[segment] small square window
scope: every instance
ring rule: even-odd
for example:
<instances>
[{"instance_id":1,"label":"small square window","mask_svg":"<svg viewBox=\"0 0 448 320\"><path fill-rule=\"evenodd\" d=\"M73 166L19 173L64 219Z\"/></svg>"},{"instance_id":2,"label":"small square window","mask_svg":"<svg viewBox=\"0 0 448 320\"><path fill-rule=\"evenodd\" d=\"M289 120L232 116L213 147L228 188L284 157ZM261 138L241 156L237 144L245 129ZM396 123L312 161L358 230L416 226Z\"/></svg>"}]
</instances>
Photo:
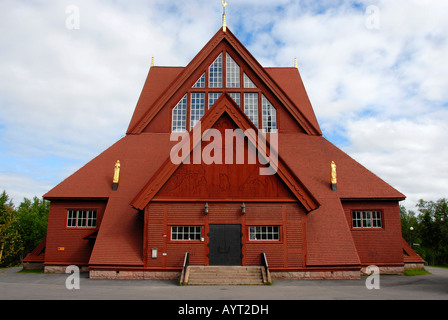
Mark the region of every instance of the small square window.
<instances>
[{"instance_id":1,"label":"small square window","mask_svg":"<svg viewBox=\"0 0 448 320\"><path fill-rule=\"evenodd\" d=\"M67 227L74 228L96 228L97 224L97 211L95 210L68 210L67 213Z\"/></svg>"},{"instance_id":2,"label":"small square window","mask_svg":"<svg viewBox=\"0 0 448 320\"><path fill-rule=\"evenodd\" d=\"M201 240L202 228L201 226L172 226L171 229L171 240L182 241L199 241Z\"/></svg>"},{"instance_id":3,"label":"small square window","mask_svg":"<svg viewBox=\"0 0 448 320\"><path fill-rule=\"evenodd\" d=\"M280 227L278 226L250 226L249 229L249 240L254 241L279 241L280 237L279 236L279 231Z\"/></svg>"},{"instance_id":4,"label":"small square window","mask_svg":"<svg viewBox=\"0 0 448 320\"><path fill-rule=\"evenodd\" d=\"M381 211L352 211L352 227L355 228L382 228L382 215Z\"/></svg>"}]
</instances>

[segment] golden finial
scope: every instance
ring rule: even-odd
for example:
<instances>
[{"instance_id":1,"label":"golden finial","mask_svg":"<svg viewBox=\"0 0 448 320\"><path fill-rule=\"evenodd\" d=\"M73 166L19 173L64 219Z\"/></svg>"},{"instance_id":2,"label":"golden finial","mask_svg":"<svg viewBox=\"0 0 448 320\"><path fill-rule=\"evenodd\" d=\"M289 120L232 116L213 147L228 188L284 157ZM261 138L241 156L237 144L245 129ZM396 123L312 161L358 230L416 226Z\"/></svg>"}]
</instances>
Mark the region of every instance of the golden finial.
<instances>
[{"instance_id":1,"label":"golden finial","mask_svg":"<svg viewBox=\"0 0 448 320\"><path fill-rule=\"evenodd\" d=\"M151 62L151 67L154 67L154 57L152 57Z\"/></svg>"},{"instance_id":2,"label":"golden finial","mask_svg":"<svg viewBox=\"0 0 448 320\"><path fill-rule=\"evenodd\" d=\"M298 69L298 62L296 57L295 60L295 68Z\"/></svg>"},{"instance_id":3,"label":"golden finial","mask_svg":"<svg viewBox=\"0 0 448 320\"><path fill-rule=\"evenodd\" d=\"M226 32L227 27L226 18L226 6L229 4L228 1L226 1L222 0L223 12L223 32Z\"/></svg>"},{"instance_id":4,"label":"golden finial","mask_svg":"<svg viewBox=\"0 0 448 320\"><path fill-rule=\"evenodd\" d=\"M337 184L337 180L336 165L334 161L332 161L331 166L331 183L333 184Z\"/></svg>"},{"instance_id":5,"label":"golden finial","mask_svg":"<svg viewBox=\"0 0 448 320\"><path fill-rule=\"evenodd\" d=\"M120 169L121 165L120 166L120 161L117 161L115 165L114 171L114 175L113 182L114 184L118 184L119 180L120 173Z\"/></svg>"},{"instance_id":6,"label":"golden finial","mask_svg":"<svg viewBox=\"0 0 448 320\"><path fill-rule=\"evenodd\" d=\"M332 161L331 164L331 186L333 191L336 191L337 189L337 178L336 165L334 161Z\"/></svg>"}]
</instances>

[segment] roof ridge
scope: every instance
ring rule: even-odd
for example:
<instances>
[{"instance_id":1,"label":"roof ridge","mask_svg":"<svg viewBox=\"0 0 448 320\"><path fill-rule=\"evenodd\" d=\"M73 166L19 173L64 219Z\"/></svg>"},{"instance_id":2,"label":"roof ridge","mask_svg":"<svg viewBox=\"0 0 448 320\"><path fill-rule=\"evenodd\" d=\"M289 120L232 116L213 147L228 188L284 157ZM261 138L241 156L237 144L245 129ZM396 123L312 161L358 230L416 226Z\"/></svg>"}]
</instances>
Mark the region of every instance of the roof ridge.
<instances>
[{"instance_id":1,"label":"roof ridge","mask_svg":"<svg viewBox=\"0 0 448 320\"><path fill-rule=\"evenodd\" d=\"M163 91L155 102L148 109L138 121L129 127L127 134L138 134L142 132L176 93L180 90L183 85L204 62L204 60L212 54L224 40L231 47L252 70L285 107L301 127L310 135L322 135L316 121L310 121L296 105L266 70L260 64L247 49L229 29L225 33L220 29L180 73L176 77L166 90Z\"/></svg>"}]
</instances>

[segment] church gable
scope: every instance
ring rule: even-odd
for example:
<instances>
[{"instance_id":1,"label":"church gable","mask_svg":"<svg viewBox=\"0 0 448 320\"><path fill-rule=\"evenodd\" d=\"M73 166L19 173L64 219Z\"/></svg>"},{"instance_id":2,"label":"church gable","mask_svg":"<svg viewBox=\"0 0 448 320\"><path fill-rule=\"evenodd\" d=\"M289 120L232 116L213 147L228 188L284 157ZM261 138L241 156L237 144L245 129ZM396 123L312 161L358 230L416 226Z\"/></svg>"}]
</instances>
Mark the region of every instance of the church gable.
<instances>
[{"instance_id":1,"label":"church gable","mask_svg":"<svg viewBox=\"0 0 448 320\"><path fill-rule=\"evenodd\" d=\"M260 175L260 170L264 165L258 160L255 148L251 147L246 139L241 142L234 138L230 141L226 139L220 143L205 141L201 141L201 155L205 157L212 156L215 163L208 165L203 162L199 164L190 163L180 165L176 171L169 179L154 198L154 201L171 200L230 200L238 200L243 199L247 201L253 200L272 201L296 201L294 195L277 175ZM227 114L223 114L213 128L217 130L225 137L225 130L236 130L237 126ZM237 153L232 151L233 158L231 163L226 163L226 151L239 149L243 150L244 163L238 164Z\"/></svg>"},{"instance_id":2,"label":"church gable","mask_svg":"<svg viewBox=\"0 0 448 320\"><path fill-rule=\"evenodd\" d=\"M283 122L284 130L290 132L300 132L320 135L320 129L313 127L294 104L277 85L270 76L235 37L228 30L225 34L220 30L215 36L192 61L155 102L153 106L149 106L147 112L136 124L128 133L137 134L143 132L189 132L213 106L220 96L226 93L230 96L257 128L266 132L278 132Z\"/></svg>"},{"instance_id":3,"label":"church gable","mask_svg":"<svg viewBox=\"0 0 448 320\"><path fill-rule=\"evenodd\" d=\"M159 191L165 187L161 194L167 196L173 193L181 180L196 178L196 190L208 185L206 175L210 179L210 183L217 188L226 189L227 177L231 183L232 170L228 167L222 167L206 174L200 165L229 164L229 159L219 162L220 158L214 153L221 148L213 148L214 144L202 144L206 142L211 141L221 147L222 142L233 141L218 137L225 136L226 127L239 129L237 136L250 142L244 147L252 146L253 152L246 151L244 160L238 156L238 151L242 148L234 147L238 150L233 154L232 164L235 169L241 162L245 180L240 177L235 178L235 189L228 191L229 197L238 191L248 190L251 186L260 185L265 183L274 187L263 186L256 197L263 197L268 194L280 196L286 199L290 197L276 181L261 177L256 178L253 172L257 172L260 176L269 175L275 175L282 180L296 200L302 203L306 210L310 211L316 209L319 205L315 198L303 184L285 164L278 153L276 143L279 135L271 133L266 135L256 128L250 120L242 111L231 97L226 93L221 96L211 110L205 114L201 122L191 132L172 134L173 141L181 141L173 147L165 162L137 195L131 203L134 208L142 210L157 196L162 199ZM171 184L166 185L167 181L174 175L180 166L191 163L199 165L180 169L178 178L172 180ZM253 160L255 154L262 165ZM232 145L222 145L226 149ZM186 188L180 184L180 188Z\"/></svg>"}]
</instances>

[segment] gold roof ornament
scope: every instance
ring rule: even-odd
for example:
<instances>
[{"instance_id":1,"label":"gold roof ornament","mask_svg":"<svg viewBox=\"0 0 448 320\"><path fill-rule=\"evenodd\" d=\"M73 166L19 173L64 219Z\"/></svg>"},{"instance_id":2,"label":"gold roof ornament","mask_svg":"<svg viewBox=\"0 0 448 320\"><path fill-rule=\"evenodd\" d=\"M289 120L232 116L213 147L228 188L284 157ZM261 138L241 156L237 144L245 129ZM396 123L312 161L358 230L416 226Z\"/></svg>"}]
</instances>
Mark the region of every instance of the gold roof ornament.
<instances>
[{"instance_id":1,"label":"gold roof ornament","mask_svg":"<svg viewBox=\"0 0 448 320\"><path fill-rule=\"evenodd\" d=\"M294 65L297 70L298 68L298 62L296 57L295 60L295 64Z\"/></svg>"},{"instance_id":2,"label":"gold roof ornament","mask_svg":"<svg viewBox=\"0 0 448 320\"><path fill-rule=\"evenodd\" d=\"M154 57L152 57L151 62L151 67L154 67Z\"/></svg>"},{"instance_id":3,"label":"gold roof ornament","mask_svg":"<svg viewBox=\"0 0 448 320\"><path fill-rule=\"evenodd\" d=\"M331 186L333 191L336 191L337 189L337 178L336 165L334 161L332 161L331 164Z\"/></svg>"},{"instance_id":4,"label":"gold roof ornament","mask_svg":"<svg viewBox=\"0 0 448 320\"><path fill-rule=\"evenodd\" d=\"M331 183L333 184L337 184L337 180L336 165L334 161L332 161L331 166Z\"/></svg>"},{"instance_id":5,"label":"gold roof ornament","mask_svg":"<svg viewBox=\"0 0 448 320\"><path fill-rule=\"evenodd\" d=\"M114 175L113 182L114 184L118 184L119 183L120 171L121 166L120 161L117 161L115 165L114 171Z\"/></svg>"},{"instance_id":6,"label":"gold roof ornament","mask_svg":"<svg viewBox=\"0 0 448 320\"><path fill-rule=\"evenodd\" d=\"M223 12L223 32L226 32L227 28L226 17L226 6L229 4L228 1L226 1L222 0Z\"/></svg>"}]
</instances>

